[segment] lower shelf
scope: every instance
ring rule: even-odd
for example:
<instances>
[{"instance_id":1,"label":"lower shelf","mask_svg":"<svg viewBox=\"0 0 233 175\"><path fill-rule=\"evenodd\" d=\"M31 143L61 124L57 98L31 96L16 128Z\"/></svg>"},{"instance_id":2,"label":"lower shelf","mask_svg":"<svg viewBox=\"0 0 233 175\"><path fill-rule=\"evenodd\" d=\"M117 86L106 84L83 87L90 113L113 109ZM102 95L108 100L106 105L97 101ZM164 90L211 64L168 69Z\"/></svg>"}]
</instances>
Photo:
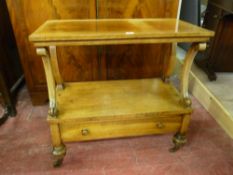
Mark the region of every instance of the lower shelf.
<instances>
[{"instance_id":1,"label":"lower shelf","mask_svg":"<svg viewBox=\"0 0 233 175\"><path fill-rule=\"evenodd\" d=\"M59 115L58 116L58 121L73 121L75 120L81 122L104 120L112 120L113 116L116 120L127 119L131 119L136 117L154 115L180 115L191 113L192 109L183 106L181 99L176 89L170 84L166 84L159 79L143 79L139 80L131 80L109 81L92 82L70 83L65 84L65 90L57 90L57 99Z\"/></svg>"},{"instance_id":2,"label":"lower shelf","mask_svg":"<svg viewBox=\"0 0 233 175\"><path fill-rule=\"evenodd\" d=\"M70 83L65 84L65 89L57 91L58 114L57 118L48 117L48 121L51 123L58 123L60 127L60 133L63 141L75 141L90 140L130 136L137 136L155 134L159 134L178 131L182 124L183 115L190 115L193 109L185 107L181 102L179 94L171 84L167 84L158 79L142 79L140 80L126 80L108 81L92 82Z\"/></svg>"}]
</instances>

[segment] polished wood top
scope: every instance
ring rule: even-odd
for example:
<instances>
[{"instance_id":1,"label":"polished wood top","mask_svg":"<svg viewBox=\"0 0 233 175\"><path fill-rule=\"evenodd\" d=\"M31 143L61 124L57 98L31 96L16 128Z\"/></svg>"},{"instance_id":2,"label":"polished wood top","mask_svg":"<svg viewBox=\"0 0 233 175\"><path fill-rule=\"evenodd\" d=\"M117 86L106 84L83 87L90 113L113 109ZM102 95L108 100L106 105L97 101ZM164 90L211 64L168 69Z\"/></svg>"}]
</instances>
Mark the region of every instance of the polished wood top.
<instances>
[{"instance_id":1,"label":"polished wood top","mask_svg":"<svg viewBox=\"0 0 233 175\"><path fill-rule=\"evenodd\" d=\"M114 44L114 41L124 40L133 40L156 39L166 39L166 42L172 42L168 39L180 38L179 42L185 42L189 38L201 38L197 41L209 40L208 39L215 34L213 32L193 25L179 20L163 18L164 19L102 19L94 20L90 19L86 20L50 20L46 22L37 30L29 37L30 41L37 43L43 43L42 46L46 42L53 42L56 46L56 43L63 42L79 42L81 41L84 45L91 41L106 41L106 44ZM118 44L122 44L119 41ZM99 44L104 44L104 42Z\"/></svg>"}]
</instances>

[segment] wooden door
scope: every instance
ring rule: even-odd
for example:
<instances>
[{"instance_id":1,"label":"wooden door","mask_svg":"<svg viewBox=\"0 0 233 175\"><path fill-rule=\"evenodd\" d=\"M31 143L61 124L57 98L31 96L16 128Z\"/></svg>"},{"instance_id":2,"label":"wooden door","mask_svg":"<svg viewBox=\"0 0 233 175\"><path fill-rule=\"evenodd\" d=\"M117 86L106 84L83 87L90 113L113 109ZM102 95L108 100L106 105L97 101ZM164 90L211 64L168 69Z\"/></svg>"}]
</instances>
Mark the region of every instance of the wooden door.
<instances>
[{"instance_id":1,"label":"wooden door","mask_svg":"<svg viewBox=\"0 0 233 175\"><path fill-rule=\"evenodd\" d=\"M16 37L18 47L20 52L21 62L23 66L27 84L33 104L43 104L47 99L47 94L44 71L43 68L41 58L36 55L34 46L28 40L29 35L48 19L71 19L96 18L96 0L52 0L7 0L8 8ZM75 81L94 80L98 78L98 71L96 49L95 47L77 47L75 48L69 47L67 48L58 48L59 61L62 77L67 81Z\"/></svg>"},{"instance_id":2,"label":"wooden door","mask_svg":"<svg viewBox=\"0 0 233 175\"><path fill-rule=\"evenodd\" d=\"M44 72L41 60L36 54L34 46L28 41L28 35L32 32L48 19L66 19L101 18L126 18L163 17L176 17L178 0L65 0L38 0L34 1L30 0L6 0L8 7L16 38L18 47L20 52L21 62L23 66L26 80L33 104L43 104L47 99L47 93ZM138 78L160 76L160 71L162 70L166 60L162 60L161 50L171 51L171 45L158 45L113 46L103 47L74 47L58 48L58 56L61 73L65 81L79 81L107 79Z\"/></svg>"},{"instance_id":3,"label":"wooden door","mask_svg":"<svg viewBox=\"0 0 233 175\"><path fill-rule=\"evenodd\" d=\"M163 17L170 18L176 18L177 16L177 12L179 0L97 0L97 6L98 8L97 13L97 17L100 18L165 18Z\"/></svg>"},{"instance_id":4,"label":"wooden door","mask_svg":"<svg viewBox=\"0 0 233 175\"><path fill-rule=\"evenodd\" d=\"M7 79L6 83L8 89L11 89L14 85L18 79L20 79L23 75L21 65L20 63L18 50L16 44L15 38L10 21L5 1L0 1L0 57L1 71L4 75L5 79Z\"/></svg>"},{"instance_id":5,"label":"wooden door","mask_svg":"<svg viewBox=\"0 0 233 175\"><path fill-rule=\"evenodd\" d=\"M172 50L172 44L147 44L143 45L134 45L112 46L104 46L101 48L102 54L101 65L102 63L102 79L127 79L140 78L159 77L163 76L164 72L166 71L167 63L165 56L170 54ZM179 0L113 0L97 0L97 18L166 18L176 18Z\"/></svg>"}]
</instances>

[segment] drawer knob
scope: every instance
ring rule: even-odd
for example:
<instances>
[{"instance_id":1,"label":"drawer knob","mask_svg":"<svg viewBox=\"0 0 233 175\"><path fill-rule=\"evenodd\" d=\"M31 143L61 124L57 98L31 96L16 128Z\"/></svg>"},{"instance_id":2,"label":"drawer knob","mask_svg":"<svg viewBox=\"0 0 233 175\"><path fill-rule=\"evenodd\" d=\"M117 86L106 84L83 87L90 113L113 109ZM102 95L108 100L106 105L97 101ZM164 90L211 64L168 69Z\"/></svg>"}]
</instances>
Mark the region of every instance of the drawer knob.
<instances>
[{"instance_id":1,"label":"drawer knob","mask_svg":"<svg viewBox=\"0 0 233 175\"><path fill-rule=\"evenodd\" d=\"M88 129L86 128L81 130L81 134L84 136L86 136L90 133Z\"/></svg>"},{"instance_id":2,"label":"drawer knob","mask_svg":"<svg viewBox=\"0 0 233 175\"><path fill-rule=\"evenodd\" d=\"M166 127L165 126L162 122L160 122L156 124L156 126L158 129L162 129Z\"/></svg>"}]
</instances>

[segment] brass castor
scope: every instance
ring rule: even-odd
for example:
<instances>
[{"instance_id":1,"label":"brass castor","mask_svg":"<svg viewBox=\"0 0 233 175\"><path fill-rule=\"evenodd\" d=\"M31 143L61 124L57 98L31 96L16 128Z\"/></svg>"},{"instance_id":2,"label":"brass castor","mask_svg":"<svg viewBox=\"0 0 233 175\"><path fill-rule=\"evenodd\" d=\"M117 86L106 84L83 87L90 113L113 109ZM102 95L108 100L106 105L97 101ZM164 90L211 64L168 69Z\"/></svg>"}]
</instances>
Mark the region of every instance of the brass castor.
<instances>
[{"instance_id":1,"label":"brass castor","mask_svg":"<svg viewBox=\"0 0 233 175\"><path fill-rule=\"evenodd\" d=\"M178 133L174 135L173 139L174 147L168 150L171 152L176 152L178 150L187 143L187 140L186 135Z\"/></svg>"},{"instance_id":2,"label":"brass castor","mask_svg":"<svg viewBox=\"0 0 233 175\"><path fill-rule=\"evenodd\" d=\"M54 161L53 166L54 167L56 168L61 166L63 162L63 158L58 158Z\"/></svg>"},{"instance_id":3,"label":"brass castor","mask_svg":"<svg viewBox=\"0 0 233 175\"><path fill-rule=\"evenodd\" d=\"M55 160L54 161L53 166L56 167L60 167L62 165L64 156L66 155L66 149L65 145L61 144L63 145L56 147L53 148L53 153L52 151Z\"/></svg>"}]
</instances>

